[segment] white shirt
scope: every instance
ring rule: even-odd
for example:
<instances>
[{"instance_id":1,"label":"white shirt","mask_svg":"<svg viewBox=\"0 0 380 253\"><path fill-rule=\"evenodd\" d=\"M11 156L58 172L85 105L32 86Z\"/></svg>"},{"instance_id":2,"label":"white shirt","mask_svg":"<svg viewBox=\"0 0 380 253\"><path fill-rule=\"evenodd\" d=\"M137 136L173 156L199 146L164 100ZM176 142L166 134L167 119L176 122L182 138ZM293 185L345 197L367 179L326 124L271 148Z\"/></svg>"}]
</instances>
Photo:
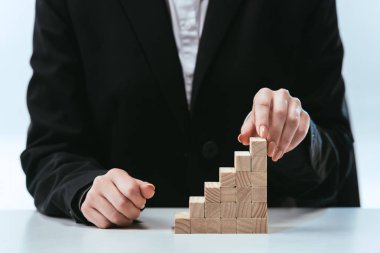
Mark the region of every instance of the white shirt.
<instances>
[{"instance_id":1,"label":"white shirt","mask_svg":"<svg viewBox=\"0 0 380 253\"><path fill-rule=\"evenodd\" d=\"M190 105L193 82L193 78L200 39L206 14L208 4L208 0L167 0L171 15L172 25L180 61L182 66L183 74L185 85L186 97L188 105Z\"/></svg>"}]
</instances>

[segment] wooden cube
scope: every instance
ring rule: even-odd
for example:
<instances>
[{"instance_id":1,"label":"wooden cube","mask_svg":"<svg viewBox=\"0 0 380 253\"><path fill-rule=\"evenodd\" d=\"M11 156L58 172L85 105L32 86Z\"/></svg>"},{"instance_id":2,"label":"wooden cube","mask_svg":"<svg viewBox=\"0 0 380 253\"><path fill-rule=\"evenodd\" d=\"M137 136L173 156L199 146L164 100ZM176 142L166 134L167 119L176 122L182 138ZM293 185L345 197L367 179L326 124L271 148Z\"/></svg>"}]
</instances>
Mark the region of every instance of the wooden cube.
<instances>
[{"instance_id":1,"label":"wooden cube","mask_svg":"<svg viewBox=\"0 0 380 253\"><path fill-rule=\"evenodd\" d=\"M220 200L220 183L218 182L205 182L204 185L204 191L205 201L207 202L218 203L222 202Z\"/></svg>"},{"instance_id":2,"label":"wooden cube","mask_svg":"<svg viewBox=\"0 0 380 253\"><path fill-rule=\"evenodd\" d=\"M238 171L251 171L251 156L249 152L247 151L235 151L234 156L234 166L237 172Z\"/></svg>"},{"instance_id":3,"label":"wooden cube","mask_svg":"<svg viewBox=\"0 0 380 253\"><path fill-rule=\"evenodd\" d=\"M206 233L221 233L221 219L219 218L206 218Z\"/></svg>"},{"instance_id":4,"label":"wooden cube","mask_svg":"<svg viewBox=\"0 0 380 253\"><path fill-rule=\"evenodd\" d=\"M252 218L253 222L253 233L268 233L268 225L267 218Z\"/></svg>"},{"instance_id":5,"label":"wooden cube","mask_svg":"<svg viewBox=\"0 0 380 253\"><path fill-rule=\"evenodd\" d=\"M174 225L175 233L178 234L190 234L190 216L189 212L179 212L175 214L175 227Z\"/></svg>"},{"instance_id":6,"label":"wooden cube","mask_svg":"<svg viewBox=\"0 0 380 253\"><path fill-rule=\"evenodd\" d=\"M267 172L251 172L252 187L267 187Z\"/></svg>"},{"instance_id":7,"label":"wooden cube","mask_svg":"<svg viewBox=\"0 0 380 253\"><path fill-rule=\"evenodd\" d=\"M208 218L220 218L221 216L221 205L220 203L206 202L205 203L205 217Z\"/></svg>"},{"instance_id":8,"label":"wooden cube","mask_svg":"<svg viewBox=\"0 0 380 253\"><path fill-rule=\"evenodd\" d=\"M261 187L255 188L256 187L252 188L252 202L267 202L267 188L265 187Z\"/></svg>"},{"instance_id":9,"label":"wooden cube","mask_svg":"<svg viewBox=\"0 0 380 253\"><path fill-rule=\"evenodd\" d=\"M237 195L236 199L237 203L242 202L252 202L252 187L236 187L237 191Z\"/></svg>"},{"instance_id":10,"label":"wooden cube","mask_svg":"<svg viewBox=\"0 0 380 253\"><path fill-rule=\"evenodd\" d=\"M205 216L204 208L205 206L205 198L200 196L191 196L189 199L189 205L190 217L193 218L204 218Z\"/></svg>"},{"instance_id":11,"label":"wooden cube","mask_svg":"<svg viewBox=\"0 0 380 253\"><path fill-rule=\"evenodd\" d=\"M253 218L237 218L237 233L253 233L254 229L254 222Z\"/></svg>"},{"instance_id":12,"label":"wooden cube","mask_svg":"<svg viewBox=\"0 0 380 253\"><path fill-rule=\"evenodd\" d=\"M237 171L236 174L236 186L239 187L247 187L251 186L251 178L252 172L248 171Z\"/></svg>"},{"instance_id":13,"label":"wooden cube","mask_svg":"<svg viewBox=\"0 0 380 253\"><path fill-rule=\"evenodd\" d=\"M252 212L252 203L250 202L238 202L237 205L237 218L251 218Z\"/></svg>"},{"instance_id":14,"label":"wooden cube","mask_svg":"<svg viewBox=\"0 0 380 253\"><path fill-rule=\"evenodd\" d=\"M236 187L222 187L221 189L220 187L221 195L221 202L236 202L236 195L237 195L236 191Z\"/></svg>"},{"instance_id":15,"label":"wooden cube","mask_svg":"<svg viewBox=\"0 0 380 253\"><path fill-rule=\"evenodd\" d=\"M251 171L267 171L267 156L252 156L251 159Z\"/></svg>"},{"instance_id":16,"label":"wooden cube","mask_svg":"<svg viewBox=\"0 0 380 253\"><path fill-rule=\"evenodd\" d=\"M222 167L220 168L219 169L219 178L220 186L223 187L235 187L236 185L235 180L236 172L235 168L231 167Z\"/></svg>"},{"instance_id":17,"label":"wooden cube","mask_svg":"<svg viewBox=\"0 0 380 253\"><path fill-rule=\"evenodd\" d=\"M254 218L267 218L267 214L268 212L267 207L267 203L265 202L253 202L252 205L252 213L251 217Z\"/></svg>"},{"instance_id":18,"label":"wooden cube","mask_svg":"<svg viewBox=\"0 0 380 253\"><path fill-rule=\"evenodd\" d=\"M206 219L204 218L190 218L190 228L191 234L200 233L206 233Z\"/></svg>"},{"instance_id":19,"label":"wooden cube","mask_svg":"<svg viewBox=\"0 0 380 253\"><path fill-rule=\"evenodd\" d=\"M237 216L237 203L233 202L222 202L221 205L221 218L236 218Z\"/></svg>"},{"instance_id":20,"label":"wooden cube","mask_svg":"<svg viewBox=\"0 0 380 253\"><path fill-rule=\"evenodd\" d=\"M222 218L221 221L221 233L224 234L236 234L237 230L237 219L235 218Z\"/></svg>"},{"instance_id":21,"label":"wooden cube","mask_svg":"<svg viewBox=\"0 0 380 253\"><path fill-rule=\"evenodd\" d=\"M264 138L256 137L251 137L250 140L250 154L253 156L267 156L267 143L265 139Z\"/></svg>"}]
</instances>

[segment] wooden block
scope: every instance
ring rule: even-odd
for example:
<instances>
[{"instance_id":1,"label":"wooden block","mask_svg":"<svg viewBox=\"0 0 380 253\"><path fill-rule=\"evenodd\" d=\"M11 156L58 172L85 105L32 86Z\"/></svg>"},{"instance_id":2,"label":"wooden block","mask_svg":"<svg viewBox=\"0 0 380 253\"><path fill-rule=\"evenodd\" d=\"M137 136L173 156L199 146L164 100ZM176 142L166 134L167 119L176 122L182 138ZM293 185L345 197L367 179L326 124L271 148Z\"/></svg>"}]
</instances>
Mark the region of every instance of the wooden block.
<instances>
[{"instance_id":1,"label":"wooden block","mask_svg":"<svg viewBox=\"0 0 380 253\"><path fill-rule=\"evenodd\" d=\"M175 234L190 234L190 216L189 212L179 212L175 214L175 224L174 229L175 227Z\"/></svg>"},{"instance_id":2,"label":"wooden block","mask_svg":"<svg viewBox=\"0 0 380 253\"><path fill-rule=\"evenodd\" d=\"M237 203L233 202L222 202L221 205L221 218L236 218L237 216Z\"/></svg>"},{"instance_id":3,"label":"wooden block","mask_svg":"<svg viewBox=\"0 0 380 253\"><path fill-rule=\"evenodd\" d=\"M236 187L222 187L221 189L220 187L221 195L221 202L236 202Z\"/></svg>"},{"instance_id":4,"label":"wooden block","mask_svg":"<svg viewBox=\"0 0 380 253\"><path fill-rule=\"evenodd\" d=\"M205 198L200 196L191 196L189 199L189 205L190 217L193 218L203 218L205 217L204 210L205 202Z\"/></svg>"},{"instance_id":5,"label":"wooden block","mask_svg":"<svg viewBox=\"0 0 380 253\"><path fill-rule=\"evenodd\" d=\"M255 156L251 157L251 171L267 171L267 157L265 156Z\"/></svg>"},{"instance_id":6,"label":"wooden block","mask_svg":"<svg viewBox=\"0 0 380 253\"><path fill-rule=\"evenodd\" d=\"M258 137L251 137L250 140L250 154L253 156L267 156L267 143L265 139Z\"/></svg>"},{"instance_id":7,"label":"wooden block","mask_svg":"<svg viewBox=\"0 0 380 253\"><path fill-rule=\"evenodd\" d=\"M205 203L205 217L208 218L220 218L221 216L221 205L220 203L206 202Z\"/></svg>"},{"instance_id":8,"label":"wooden block","mask_svg":"<svg viewBox=\"0 0 380 253\"><path fill-rule=\"evenodd\" d=\"M235 218L222 218L221 221L221 233L224 234L236 234L237 230L237 219Z\"/></svg>"},{"instance_id":9,"label":"wooden block","mask_svg":"<svg viewBox=\"0 0 380 253\"><path fill-rule=\"evenodd\" d=\"M190 218L190 228L191 234L202 233L206 233L206 219L204 218Z\"/></svg>"},{"instance_id":10,"label":"wooden block","mask_svg":"<svg viewBox=\"0 0 380 253\"><path fill-rule=\"evenodd\" d=\"M268 225L267 218L252 218L253 222L253 233L268 233Z\"/></svg>"},{"instance_id":11,"label":"wooden block","mask_svg":"<svg viewBox=\"0 0 380 253\"><path fill-rule=\"evenodd\" d=\"M253 218L237 218L237 233L253 233L254 229L254 222Z\"/></svg>"},{"instance_id":12,"label":"wooden block","mask_svg":"<svg viewBox=\"0 0 380 253\"><path fill-rule=\"evenodd\" d=\"M239 187L247 187L251 186L251 178L252 172L248 171L237 171L236 174L236 186Z\"/></svg>"},{"instance_id":13,"label":"wooden block","mask_svg":"<svg viewBox=\"0 0 380 253\"><path fill-rule=\"evenodd\" d=\"M220 200L220 183L218 182L205 182L204 185L204 191L205 201L207 202L218 203L222 202Z\"/></svg>"},{"instance_id":14,"label":"wooden block","mask_svg":"<svg viewBox=\"0 0 380 253\"><path fill-rule=\"evenodd\" d=\"M251 172L251 175L252 187L267 187L267 172Z\"/></svg>"},{"instance_id":15,"label":"wooden block","mask_svg":"<svg viewBox=\"0 0 380 253\"><path fill-rule=\"evenodd\" d=\"M235 168L231 167L223 167L219 168L219 177L220 187L235 187L236 185L235 180L236 172Z\"/></svg>"},{"instance_id":16,"label":"wooden block","mask_svg":"<svg viewBox=\"0 0 380 253\"><path fill-rule=\"evenodd\" d=\"M221 233L221 219L219 218L206 218L206 233Z\"/></svg>"},{"instance_id":17,"label":"wooden block","mask_svg":"<svg viewBox=\"0 0 380 253\"><path fill-rule=\"evenodd\" d=\"M267 218L267 211L268 213L267 207L267 203L265 202L253 202L252 205L252 213L251 217L254 218Z\"/></svg>"},{"instance_id":18,"label":"wooden block","mask_svg":"<svg viewBox=\"0 0 380 253\"><path fill-rule=\"evenodd\" d=\"M247 151L235 151L234 156L234 166L237 172L238 171L251 171L251 156L249 152Z\"/></svg>"},{"instance_id":19,"label":"wooden block","mask_svg":"<svg viewBox=\"0 0 380 253\"><path fill-rule=\"evenodd\" d=\"M252 203L250 202L238 202L237 205L237 218L251 218L252 214Z\"/></svg>"},{"instance_id":20,"label":"wooden block","mask_svg":"<svg viewBox=\"0 0 380 253\"><path fill-rule=\"evenodd\" d=\"M252 188L252 202L267 202L267 188L265 187L261 187L257 188Z\"/></svg>"},{"instance_id":21,"label":"wooden block","mask_svg":"<svg viewBox=\"0 0 380 253\"><path fill-rule=\"evenodd\" d=\"M236 200L237 203L242 202L251 202L252 200L252 188L250 187L236 187L237 191L237 195Z\"/></svg>"}]
</instances>

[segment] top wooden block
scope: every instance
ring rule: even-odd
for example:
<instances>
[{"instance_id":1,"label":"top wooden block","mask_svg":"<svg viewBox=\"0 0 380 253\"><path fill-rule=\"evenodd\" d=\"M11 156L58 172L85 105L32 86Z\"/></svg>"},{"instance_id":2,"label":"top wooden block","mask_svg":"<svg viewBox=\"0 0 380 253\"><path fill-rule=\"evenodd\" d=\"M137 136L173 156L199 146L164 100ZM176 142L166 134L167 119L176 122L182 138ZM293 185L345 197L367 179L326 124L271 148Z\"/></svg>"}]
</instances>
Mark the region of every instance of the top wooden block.
<instances>
[{"instance_id":1,"label":"top wooden block","mask_svg":"<svg viewBox=\"0 0 380 253\"><path fill-rule=\"evenodd\" d=\"M234 166L237 172L238 171L251 171L251 157L250 152L246 151L235 151L234 156Z\"/></svg>"},{"instance_id":2,"label":"top wooden block","mask_svg":"<svg viewBox=\"0 0 380 253\"><path fill-rule=\"evenodd\" d=\"M253 156L267 156L267 143L265 139L264 138L256 137L251 137L250 140L250 154Z\"/></svg>"}]
</instances>

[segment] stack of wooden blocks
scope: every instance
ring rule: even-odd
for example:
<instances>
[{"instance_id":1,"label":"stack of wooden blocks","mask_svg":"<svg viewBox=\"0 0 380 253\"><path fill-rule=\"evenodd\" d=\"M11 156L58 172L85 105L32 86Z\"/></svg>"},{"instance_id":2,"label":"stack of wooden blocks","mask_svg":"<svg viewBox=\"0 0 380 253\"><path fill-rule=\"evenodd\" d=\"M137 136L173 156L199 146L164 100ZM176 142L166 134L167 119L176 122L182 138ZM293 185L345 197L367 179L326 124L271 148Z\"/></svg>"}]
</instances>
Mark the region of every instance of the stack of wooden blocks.
<instances>
[{"instance_id":1,"label":"stack of wooden blocks","mask_svg":"<svg viewBox=\"0 0 380 253\"><path fill-rule=\"evenodd\" d=\"M250 140L250 151L236 151L234 155L234 168L225 167L219 168L219 182L205 182L204 187L204 196L194 197L190 197L189 202L189 211L175 214L175 233L179 234L216 233L267 233L268 216L267 213L267 147L266 140L258 137L252 137Z\"/></svg>"}]
</instances>

